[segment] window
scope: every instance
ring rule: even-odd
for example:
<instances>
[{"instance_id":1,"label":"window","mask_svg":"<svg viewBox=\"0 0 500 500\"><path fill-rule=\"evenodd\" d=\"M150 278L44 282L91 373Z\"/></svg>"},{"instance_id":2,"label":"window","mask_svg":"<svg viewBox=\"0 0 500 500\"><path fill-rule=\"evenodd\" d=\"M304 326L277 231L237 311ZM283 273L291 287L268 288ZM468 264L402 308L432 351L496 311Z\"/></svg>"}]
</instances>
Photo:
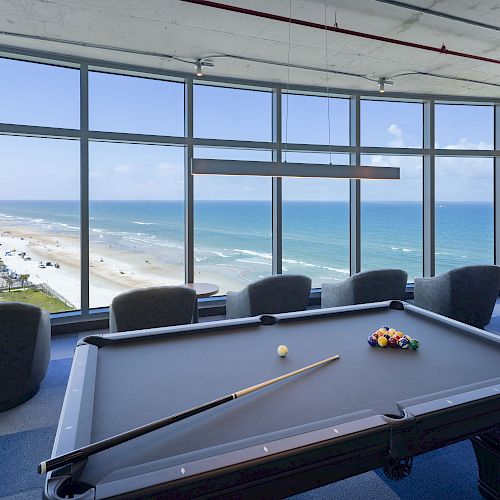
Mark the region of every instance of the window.
<instances>
[{"instance_id":1,"label":"window","mask_svg":"<svg viewBox=\"0 0 500 500\"><path fill-rule=\"evenodd\" d=\"M115 295L133 288L149 286L174 285L184 283L184 258L183 191L184 154L182 148L176 147L113 143L90 143L90 208L90 267L89 271L90 307L108 306Z\"/></svg>"},{"instance_id":2,"label":"window","mask_svg":"<svg viewBox=\"0 0 500 500\"><path fill-rule=\"evenodd\" d=\"M229 290L239 290L249 283L272 273L271 179L258 177L212 176L201 176L194 177L195 212L194 216L195 250L195 281L205 281L217 284L222 295ZM259 151L200 148L195 148L195 158L206 158L265 161L271 161L271 153L267 151Z\"/></svg>"},{"instance_id":3,"label":"window","mask_svg":"<svg viewBox=\"0 0 500 500\"><path fill-rule=\"evenodd\" d=\"M180 83L136 77L94 72L89 72L89 128L93 130L142 134L184 136L184 86Z\"/></svg>"},{"instance_id":4,"label":"window","mask_svg":"<svg viewBox=\"0 0 500 500\"><path fill-rule=\"evenodd\" d=\"M283 273L302 274L311 277L313 287L321 287L321 283L340 281L349 276L349 179L305 179L283 178L283 258L282 263ZM304 163L330 163L329 154L301 153L287 152L287 160L291 162ZM341 154L332 154L332 164L349 164L349 156Z\"/></svg>"},{"instance_id":5,"label":"window","mask_svg":"<svg viewBox=\"0 0 500 500\"><path fill-rule=\"evenodd\" d=\"M435 128L436 132L435 143L435 147L441 149L470 149L489 150L493 149L494 118L493 113L494 109L493 106L438 104L435 109Z\"/></svg>"},{"instance_id":6,"label":"window","mask_svg":"<svg viewBox=\"0 0 500 500\"><path fill-rule=\"evenodd\" d=\"M409 148L423 147L423 105L419 103L388 101L378 100L361 100L361 146Z\"/></svg>"},{"instance_id":7,"label":"window","mask_svg":"<svg viewBox=\"0 0 500 500\"><path fill-rule=\"evenodd\" d=\"M330 97L328 102L327 97L307 95L285 94L282 97L282 139L283 143L317 144L349 145L349 99L336 98Z\"/></svg>"},{"instance_id":8,"label":"window","mask_svg":"<svg viewBox=\"0 0 500 500\"><path fill-rule=\"evenodd\" d=\"M80 308L80 221L79 198L79 142L75 141L19 137L0 136L0 300L31 303L52 312L66 311Z\"/></svg>"},{"instance_id":9,"label":"window","mask_svg":"<svg viewBox=\"0 0 500 500\"><path fill-rule=\"evenodd\" d=\"M255 141L272 141L272 96L271 92L201 85L194 85L194 136L198 138Z\"/></svg>"},{"instance_id":10,"label":"window","mask_svg":"<svg viewBox=\"0 0 500 500\"><path fill-rule=\"evenodd\" d=\"M363 270L390 268L402 269L408 272L408 281L412 283L414 277L422 276L423 268L422 215L422 157L399 156L363 155L362 164L370 165L400 167L400 180L361 180L361 266Z\"/></svg>"},{"instance_id":11,"label":"window","mask_svg":"<svg viewBox=\"0 0 500 500\"><path fill-rule=\"evenodd\" d=\"M494 259L493 250L493 160L489 158L473 158L439 157L436 162L436 274L440 274L454 268L474 264L492 264Z\"/></svg>"},{"instance_id":12,"label":"window","mask_svg":"<svg viewBox=\"0 0 500 500\"><path fill-rule=\"evenodd\" d=\"M67 128L79 128L80 121L79 108L79 94L80 76L78 70L48 65L0 58L0 118L0 122L14 124L44 126Z\"/></svg>"}]
</instances>

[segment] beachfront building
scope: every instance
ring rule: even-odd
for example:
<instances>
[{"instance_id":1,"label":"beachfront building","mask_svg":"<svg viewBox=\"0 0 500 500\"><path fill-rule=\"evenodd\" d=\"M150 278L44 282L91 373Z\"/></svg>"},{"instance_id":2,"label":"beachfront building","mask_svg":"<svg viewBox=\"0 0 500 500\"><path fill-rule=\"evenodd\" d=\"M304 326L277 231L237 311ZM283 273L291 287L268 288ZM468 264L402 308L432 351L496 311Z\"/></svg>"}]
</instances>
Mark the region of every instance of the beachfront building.
<instances>
[{"instance_id":1,"label":"beachfront building","mask_svg":"<svg viewBox=\"0 0 500 500\"><path fill-rule=\"evenodd\" d=\"M500 83L498 37L500 26L497 1L485 0L470 7L466 2L395 2L384 0L292 0L203 2L177 0L12 2L0 1L0 300L33 303L50 311L54 333L107 328L110 302L120 293L142 287L212 282L214 288L199 300L200 318L223 315L226 291L238 290L258 279L277 274L301 274L312 278L311 307L320 304L321 284L339 282L361 271L390 268L407 271L409 298L415 277L431 277L461 266L500 263ZM254 175L200 175L193 172L193 159L233 160L231 174L255 161L303 164L304 177ZM307 165L395 167L401 179L307 177Z\"/></svg>"}]
</instances>

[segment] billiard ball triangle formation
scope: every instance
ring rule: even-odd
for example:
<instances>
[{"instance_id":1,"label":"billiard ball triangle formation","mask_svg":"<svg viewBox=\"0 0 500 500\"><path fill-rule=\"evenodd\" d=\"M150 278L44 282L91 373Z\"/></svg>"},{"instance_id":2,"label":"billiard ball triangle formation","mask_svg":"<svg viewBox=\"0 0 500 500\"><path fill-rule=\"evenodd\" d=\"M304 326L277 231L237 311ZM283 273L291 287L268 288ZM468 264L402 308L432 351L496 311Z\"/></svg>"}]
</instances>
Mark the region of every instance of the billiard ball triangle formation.
<instances>
[{"instance_id":1,"label":"billiard ball triangle formation","mask_svg":"<svg viewBox=\"0 0 500 500\"><path fill-rule=\"evenodd\" d=\"M388 326L383 326L368 337L368 342L371 347L381 347L383 348L388 347L402 349L418 350L420 342L416 339L404 334L404 333Z\"/></svg>"}]
</instances>

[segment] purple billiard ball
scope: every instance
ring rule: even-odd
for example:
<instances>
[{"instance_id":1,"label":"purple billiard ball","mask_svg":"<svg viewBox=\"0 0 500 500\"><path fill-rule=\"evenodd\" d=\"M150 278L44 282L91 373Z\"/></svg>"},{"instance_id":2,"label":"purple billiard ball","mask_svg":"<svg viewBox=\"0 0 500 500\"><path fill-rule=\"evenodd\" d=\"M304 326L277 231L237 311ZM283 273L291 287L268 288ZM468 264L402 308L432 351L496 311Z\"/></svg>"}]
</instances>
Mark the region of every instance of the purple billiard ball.
<instances>
[{"instance_id":1,"label":"purple billiard ball","mask_svg":"<svg viewBox=\"0 0 500 500\"><path fill-rule=\"evenodd\" d=\"M377 342L377 338L373 337L374 336L369 336L368 338L368 342L370 346L374 347L378 345Z\"/></svg>"}]
</instances>

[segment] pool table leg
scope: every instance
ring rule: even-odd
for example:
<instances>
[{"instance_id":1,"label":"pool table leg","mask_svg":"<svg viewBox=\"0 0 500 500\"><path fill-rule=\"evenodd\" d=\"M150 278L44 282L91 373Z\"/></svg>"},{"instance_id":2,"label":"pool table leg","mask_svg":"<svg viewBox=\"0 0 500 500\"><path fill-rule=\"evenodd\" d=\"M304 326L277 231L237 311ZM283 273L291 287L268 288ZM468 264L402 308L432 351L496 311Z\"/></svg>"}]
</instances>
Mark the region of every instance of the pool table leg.
<instances>
[{"instance_id":1,"label":"pool table leg","mask_svg":"<svg viewBox=\"0 0 500 500\"><path fill-rule=\"evenodd\" d=\"M478 488L483 497L489 500L500 500L500 426L493 430L471 439L475 452L479 470Z\"/></svg>"}]
</instances>

